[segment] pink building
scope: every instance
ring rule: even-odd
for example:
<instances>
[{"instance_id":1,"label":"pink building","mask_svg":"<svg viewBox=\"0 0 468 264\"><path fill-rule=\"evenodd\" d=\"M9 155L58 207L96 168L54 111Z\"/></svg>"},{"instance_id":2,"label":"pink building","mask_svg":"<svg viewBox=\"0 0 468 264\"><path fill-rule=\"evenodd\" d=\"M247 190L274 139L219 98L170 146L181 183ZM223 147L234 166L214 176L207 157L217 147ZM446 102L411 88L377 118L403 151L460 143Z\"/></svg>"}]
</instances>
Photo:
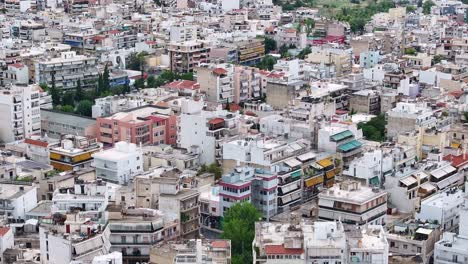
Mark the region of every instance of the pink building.
<instances>
[{"instance_id":1,"label":"pink building","mask_svg":"<svg viewBox=\"0 0 468 264\"><path fill-rule=\"evenodd\" d=\"M169 108L150 105L128 110L124 112L120 112L107 117L100 117L96 119L97 127L98 131L97 136L98 141L109 145L113 145L117 142L122 141L127 141L131 143L146 145L155 145L164 144L175 145L177 140L177 118Z\"/></svg>"},{"instance_id":2,"label":"pink building","mask_svg":"<svg viewBox=\"0 0 468 264\"><path fill-rule=\"evenodd\" d=\"M234 102L238 103L247 101L251 99L260 99L265 92L266 81L263 81L261 72L258 68L243 66L236 66L234 72L233 80L234 92Z\"/></svg>"}]
</instances>

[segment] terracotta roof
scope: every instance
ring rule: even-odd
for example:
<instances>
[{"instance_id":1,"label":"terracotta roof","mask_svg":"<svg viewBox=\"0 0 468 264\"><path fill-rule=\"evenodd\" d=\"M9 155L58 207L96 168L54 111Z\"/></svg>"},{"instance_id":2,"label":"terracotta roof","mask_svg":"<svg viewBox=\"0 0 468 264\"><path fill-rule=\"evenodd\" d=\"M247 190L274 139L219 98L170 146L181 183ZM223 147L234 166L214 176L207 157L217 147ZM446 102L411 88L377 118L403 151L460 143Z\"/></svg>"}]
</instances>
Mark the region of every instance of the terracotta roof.
<instances>
[{"instance_id":1,"label":"terracotta roof","mask_svg":"<svg viewBox=\"0 0 468 264\"><path fill-rule=\"evenodd\" d=\"M114 35L117 34L118 34L122 31L118 30L111 30L106 33Z\"/></svg>"},{"instance_id":2,"label":"terracotta roof","mask_svg":"<svg viewBox=\"0 0 468 264\"><path fill-rule=\"evenodd\" d=\"M48 147L48 143L43 141L30 139L31 138L26 138L25 141L26 144L28 144L44 147Z\"/></svg>"},{"instance_id":3,"label":"terracotta roof","mask_svg":"<svg viewBox=\"0 0 468 264\"><path fill-rule=\"evenodd\" d=\"M1 227L0 230L0 236L2 237L11 229L8 227Z\"/></svg>"},{"instance_id":4,"label":"terracotta roof","mask_svg":"<svg viewBox=\"0 0 468 264\"><path fill-rule=\"evenodd\" d=\"M230 104L229 105L229 111L233 112L238 111L242 108L237 104L232 103Z\"/></svg>"},{"instance_id":5,"label":"terracotta roof","mask_svg":"<svg viewBox=\"0 0 468 264\"><path fill-rule=\"evenodd\" d=\"M97 36L93 36L91 39L96 41L100 41L105 39L106 37L102 35L95 35Z\"/></svg>"},{"instance_id":6,"label":"terracotta roof","mask_svg":"<svg viewBox=\"0 0 468 264\"><path fill-rule=\"evenodd\" d=\"M304 253L304 251L302 248L298 249L294 249L284 248L284 246L282 245L266 245L265 248L265 253L268 255L299 255Z\"/></svg>"},{"instance_id":7,"label":"terracotta roof","mask_svg":"<svg viewBox=\"0 0 468 264\"><path fill-rule=\"evenodd\" d=\"M149 45L153 45L158 43L155 41L146 41L145 43Z\"/></svg>"},{"instance_id":8,"label":"terracotta roof","mask_svg":"<svg viewBox=\"0 0 468 264\"><path fill-rule=\"evenodd\" d=\"M199 84L195 81L185 80L180 80L178 81L174 81L165 85L164 87L176 89L188 89L195 90L200 88Z\"/></svg>"},{"instance_id":9,"label":"terracotta roof","mask_svg":"<svg viewBox=\"0 0 468 264\"><path fill-rule=\"evenodd\" d=\"M144 119L149 119L153 121L154 122L158 122L163 121L167 119L167 117L157 116L149 116Z\"/></svg>"},{"instance_id":10,"label":"terracotta roof","mask_svg":"<svg viewBox=\"0 0 468 264\"><path fill-rule=\"evenodd\" d=\"M451 162L451 165L457 168L458 168L464 165L468 165L468 155L463 155L463 154L456 156L450 154L446 156L443 159L447 161Z\"/></svg>"},{"instance_id":11,"label":"terracotta roof","mask_svg":"<svg viewBox=\"0 0 468 264\"><path fill-rule=\"evenodd\" d=\"M218 75L222 75L227 73L228 71L222 68L216 68L213 70L213 74L214 73Z\"/></svg>"},{"instance_id":12,"label":"terracotta roof","mask_svg":"<svg viewBox=\"0 0 468 264\"><path fill-rule=\"evenodd\" d=\"M334 112L338 115L341 115L349 113L347 112L349 111L338 109Z\"/></svg>"},{"instance_id":13,"label":"terracotta roof","mask_svg":"<svg viewBox=\"0 0 468 264\"><path fill-rule=\"evenodd\" d=\"M212 119L207 123L212 124L218 124L224 122L224 119L222 118L216 118Z\"/></svg>"},{"instance_id":14,"label":"terracotta roof","mask_svg":"<svg viewBox=\"0 0 468 264\"><path fill-rule=\"evenodd\" d=\"M16 63L14 64L8 65L15 68L23 68L24 66L24 65L20 63Z\"/></svg>"},{"instance_id":15,"label":"terracotta roof","mask_svg":"<svg viewBox=\"0 0 468 264\"><path fill-rule=\"evenodd\" d=\"M211 245L214 248L227 248L229 247L229 243L227 241L221 240L216 240L212 242Z\"/></svg>"}]
</instances>

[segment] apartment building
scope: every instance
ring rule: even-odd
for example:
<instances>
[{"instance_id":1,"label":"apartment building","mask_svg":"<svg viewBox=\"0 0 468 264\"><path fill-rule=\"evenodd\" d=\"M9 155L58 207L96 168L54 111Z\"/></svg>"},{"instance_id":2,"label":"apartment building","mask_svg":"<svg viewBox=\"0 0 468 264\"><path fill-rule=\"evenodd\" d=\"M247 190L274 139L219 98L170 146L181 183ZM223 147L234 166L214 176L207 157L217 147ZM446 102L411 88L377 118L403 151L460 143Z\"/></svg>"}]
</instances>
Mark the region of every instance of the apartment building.
<instances>
[{"instance_id":1,"label":"apartment building","mask_svg":"<svg viewBox=\"0 0 468 264\"><path fill-rule=\"evenodd\" d=\"M287 60L281 59L283 60L278 60L276 64L273 66L273 70L272 73L275 74L282 74L282 79L286 82L291 82L299 80L303 80L305 77L305 71L304 66L305 68L305 63L304 61L299 59Z\"/></svg>"},{"instance_id":2,"label":"apartment building","mask_svg":"<svg viewBox=\"0 0 468 264\"><path fill-rule=\"evenodd\" d=\"M111 251L121 252L124 261L128 263L145 262L149 261L152 247L164 241L164 229L165 225L163 216L157 210L146 208L127 209L120 206L110 206L107 211L109 212L108 224L110 232Z\"/></svg>"},{"instance_id":3,"label":"apartment building","mask_svg":"<svg viewBox=\"0 0 468 264\"><path fill-rule=\"evenodd\" d=\"M235 66L234 71L233 80L234 96L233 100L236 104L243 102L253 99L257 99L262 97L265 93L266 82L265 82L257 68L253 68L242 66Z\"/></svg>"},{"instance_id":4,"label":"apartment building","mask_svg":"<svg viewBox=\"0 0 468 264\"><path fill-rule=\"evenodd\" d=\"M153 182L159 184L159 194L158 209L166 215L171 216L172 219L176 219L178 224L178 229L180 232L180 237L186 239L196 238L199 236L200 226L199 222L200 214L199 191L192 188L192 186L183 187L181 180L181 175L179 171L173 170L162 173L159 177L153 178Z\"/></svg>"},{"instance_id":5,"label":"apartment building","mask_svg":"<svg viewBox=\"0 0 468 264\"><path fill-rule=\"evenodd\" d=\"M94 166L96 170L96 177L107 181L124 185L129 183L133 178L136 175L143 172L143 162L142 151L135 144L122 141L116 143L113 148L92 154L94 161Z\"/></svg>"},{"instance_id":6,"label":"apartment building","mask_svg":"<svg viewBox=\"0 0 468 264\"><path fill-rule=\"evenodd\" d=\"M59 57L42 59L44 58L37 59L35 63L35 83L47 84L50 88L55 81L55 86L59 89L64 90L75 89L79 80L83 89L92 88L96 87L99 72L97 69L97 58L84 55L78 55L73 50L68 52L62 52Z\"/></svg>"},{"instance_id":7,"label":"apartment building","mask_svg":"<svg viewBox=\"0 0 468 264\"><path fill-rule=\"evenodd\" d=\"M385 225L385 219L387 208L387 193L380 189L361 185L359 182L353 181L346 181L338 184L319 194L319 200L318 204L319 208L319 218L323 220L336 220L340 219L343 223L354 225L366 225L370 224Z\"/></svg>"},{"instance_id":8,"label":"apartment building","mask_svg":"<svg viewBox=\"0 0 468 264\"><path fill-rule=\"evenodd\" d=\"M22 140L33 135L40 134L41 128L40 94L40 88L36 85L20 85L15 85L6 87L0 90L0 109L1 113L0 122L3 124L0 128L0 141L6 143Z\"/></svg>"},{"instance_id":9,"label":"apartment building","mask_svg":"<svg viewBox=\"0 0 468 264\"><path fill-rule=\"evenodd\" d=\"M26 220L25 216L27 212L34 208L37 204L37 188L38 187L24 184L14 184L2 183L0 186L1 193L0 194L0 214L13 219L17 220L21 219Z\"/></svg>"},{"instance_id":10,"label":"apartment building","mask_svg":"<svg viewBox=\"0 0 468 264\"><path fill-rule=\"evenodd\" d=\"M50 163L55 169L63 171L76 170L87 167L91 166L91 162L93 161L92 154L98 152L102 150L102 144L97 142L96 138L88 138L80 136L69 135L65 135L60 141L60 145L49 149L50 155Z\"/></svg>"},{"instance_id":11,"label":"apartment building","mask_svg":"<svg viewBox=\"0 0 468 264\"><path fill-rule=\"evenodd\" d=\"M380 104L380 95L376 91L370 90L360 90L362 91L355 92L350 96L349 101L349 108L359 113L364 113L374 115L379 115L381 107Z\"/></svg>"},{"instance_id":12,"label":"apartment building","mask_svg":"<svg viewBox=\"0 0 468 264\"><path fill-rule=\"evenodd\" d=\"M210 48L203 43L198 41L192 40L193 41L177 42L172 42L168 48L170 60L170 69L175 72L182 73L192 72L196 66L200 66L201 63L210 63L210 58L209 56L210 52Z\"/></svg>"},{"instance_id":13,"label":"apartment building","mask_svg":"<svg viewBox=\"0 0 468 264\"><path fill-rule=\"evenodd\" d=\"M357 129L356 127L348 126L349 127L337 126L326 126L319 129L318 134L318 149L326 151L332 153L337 153L337 158L341 159L344 168L348 167L352 160L359 158L362 154L362 143L358 140L362 138L362 131Z\"/></svg>"},{"instance_id":14,"label":"apartment building","mask_svg":"<svg viewBox=\"0 0 468 264\"><path fill-rule=\"evenodd\" d=\"M160 244L152 248L150 263L162 263L167 264L172 263L176 264L189 263L224 264L230 264L232 257L231 252L231 240L213 239L193 239L182 242Z\"/></svg>"},{"instance_id":15,"label":"apartment building","mask_svg":"<svg viewBox=\"0 0 468 264\"><path fill-rule=\"evenodd\" d=\"M234 92L233 82L234 66L226 64L219 65L208 65L200 67L195 68L194 71L197 77L197 81L200 86L200 92L204 93L206 101L216 103L228 103L233 102Z\"/></svg>"},{"instance_id":16,"label":"apartment building","mask_svg":"<svg viewBox=\"0 0 468 264\"><path fill-rule=\"evenodd\" d=\"M54 190L52 200L51 213L57 213L66 214L77 209L82 213L79 214L94 218L100 218L100 216L107 208L109 200L107 187L105 182L99 181L87 182L80 180L75 182L75 183L71 188L67 186L59 189Z\"/></svg>"},{"instance_id":17,"label":"apartment building","mask_svg":"<svg viewBox=\"0 0 468 264\"><path fill-rule=\"evenodd\" d=\"M468 261L468 229L466 224L460 224L459 227L458 234L453 232L444 232L441 239L435 243L434 256L434 263L438 264L461 263ZM465 198L464 204L460 206L459 219L459 223L466 223L468 220L468 199Z\"/></svg>"},{"instance_id":18,"label":"apartment building","mask_svg":"<svg viewBox=\"0 0 468 264\"><path fill-rule=\"evenodd\" d=\"M194 41L198 39L198 31L199 29L197 25L188 24L184 23L182 23L175 25L171 25L170 30L170 41L173 42L178 43L188 41Z\"/></svg>"},{"instance_id":19,"label":"apartment building","mask_svg":"<svg viewBox=\"0 0 468 264\"><path fill-rule=\"evenodd\" d=\"M234 48L237 52L238 63L245 66L252 66L256 64L261 61L261 60L265 55L264 39L257 39L253 38L255 39L251 39L244 41L239 41L232 43L227 43L226 46Z\"/></svg>"},{"instance_id":20,"label":"apartment building","mask_svg":"<svg viewBox=\"0 0 468 264\"><path fill-rule=\"evenodd\" d=\"M225 215L229 208L236 203L247 201L253 204L262 214L264 218L268 220L277 213L277 203L276 198L278 181L276 175L260 169L256 169L249 167L238 167L224 175L219 183L221 187L219 192L220 200L220 211L221 215Z\"/></svg>"},{"instance_id":21,"label":"apartment building","mask_svg":"<svg viewBox=\"0 0 468 264\"><path fill-rule=\"evenodd\" d=\"M438 223L441 227L443 231L448 232L453 232L459 225L460 209L463 205L464 201L464 192L461 190L454 187L438 193L426 199L421 202L421 206L419 212L415 215L415 219L419 221L424 222Z\"/></svg>"},{"instance_id":22,"label":"apartment building","mask_svg":"<svg viewBox=\"0 0 468 264\"><path fill-rule=\"evenodd\" d=\"M434 244L439 240L441 233L438 225L432 224L424 224L408 221L410 222L396 223L387 233L387 238L390 245L389 250L390 254L403 256L404 260L410 260L417 254L424 264L431 263L431 258L434 252Z\"/></svg>"},{"instance_id":23,"label":"apartment building","mask_svg":"<svg viewBox=\"0 0 468 264\"><path fill-rule=\"evenodd\" d=\"M402 102L397 103L395 108L387 112L386 116L387 118L387 122L386 129L388 138L395 138L399 134L403 132L407 132L414 131L418 127L427 127L435 125L436 119L433 115L432 110L426 106L414 103Z\"/></svg>"},{"instance_id":24,"label":"apartment building","mask_svg":"<svg viewBox=\"0 0 468 264\"><path fill-rule=\"evenodd\" d=\"M255 237L253 243L253 263L264 263L268 264L273 263L306 263L310 262L323 263L347 263L348 255L348 248L346 240L346 235L343 226L340 222L315 222L311 224L303 222L299 222L294 218L288 223L257 222L255 226Z\"/></svg>"},{"instance_id":25,"label":"apartment building","mask_svg":"<svg viewBox=\"0 0 468 264\"><path fill-rule=\"evenodd\" d=\"M86 137L96 137L96 119L71 113L69 113L47 109L41 107L40 111L41 115L41 130L43 136L47 135L48 137L56 139L60 139L64 135L68 134Z\"/></svg>"},{"instance_id":26,"label":"apartment building","mask_svg":"<svg viewBox=\"0 0 468 264\"><path fill-rule=\"evenodd\" d=\"M116 113L110 116L96 118L96 124L98 133L97 137L99 141L107 145L113 145L117 142L122 141L127 141L139 145L167 144L172 145L176 143L177 125L177 118L172 113L170 108L151 105L143 106Z\"/></svg>"},{"instance_id":27,"label":"apartment building","mask_svg":"<svg viewBox=\"0 0 468 264\"><path fill-rule=\"evenodd\" d=\"M237 134L236 115L224 110L208 111L202 110L203 102L199 101L182 101L182 107L183 111L181 112L178 133L178 146L187 150L192 148L192 146L198 146L201 164L210 164L216 162L220 162L223 156L222 143Z\"/></svg>"},{"instance_id":28,"label":"apartment building","mask_svg":"<svg viewBox=\"0 0 468 264\"><path fill-rule=\"evenodd\" d=\"M57 264L68 263L74 261L92 261L95 256L110 254L111 243L110 245L110 233L109 226L101 223L93 223L87 220L83 217L79 217L75 215L71 215L70 219L67 215L66 220L62 218L53 218L48 222L41 223L39 230L40 249L41 255L41 261L48 264Z\"/></svg>"},{"instance_id":29,"label":"apartment building","mask_svg":"<svg viewBox=\"0 0 468 264\"><path fill-rule=\"evenodd\" d=\"M341 76L347 73L351 73L352 63L352 55L353 53L351 49L342 49L329 47L321 46L312 47L312 52L306 57L305 61L310 63L317 64L335 64L336 76Z\"/></svg>"},{"instance_id":30,"label":"apartment building","mask_svg":"<svg viewBox=\"0 0 468 264\"><path fill-rule=\"evenodd\" d=\"M15 84L25 85L29 84L29 71L27 66L21 63L15 63L7 66L7 69L0 74L0 85L4 85Z\"/></svg>"}]
</instances>

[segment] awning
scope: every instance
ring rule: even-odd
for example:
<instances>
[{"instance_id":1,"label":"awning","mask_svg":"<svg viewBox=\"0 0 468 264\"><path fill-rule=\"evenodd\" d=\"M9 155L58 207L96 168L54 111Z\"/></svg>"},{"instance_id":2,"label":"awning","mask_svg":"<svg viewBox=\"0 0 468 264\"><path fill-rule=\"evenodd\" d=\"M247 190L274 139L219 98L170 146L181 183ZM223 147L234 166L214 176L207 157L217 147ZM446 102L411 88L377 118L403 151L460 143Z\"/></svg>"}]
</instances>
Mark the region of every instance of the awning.
<instances>
[{"instance_id":1,"label":"awning","mask_svg":"<svg viewBox=\"0 0 468 264\"><path fill-rule=\"evenodd\" d=\"M326 173L326 177L327 179L331 178L335 176L335 171L333 170L328 171Z\"/></svg>"},{"instance_id":2,"label":"awning","mask_svg":"<svg viewBox=\"0 0 468 264\"><path fill-rule=\"evenodd\" d=\"M410 177L407 177L403 179L400 180L401 183L406 186L409 186L415 183L417 183L417 179L416 179L412 176L408 176Z\"/></svg>"},{"instance_id":3,"label":"awning","mask_svg":"<svg viewBox=\"0 0 468 264\"><path fill-rule=\"evenodd\" d=\"M369 185L374 186L378 186L380 184L379 177L377 176L375 176L369 179Z\"/></svg>"},{"instance_id":4,"label":"awning","mask_svg":"<svg viewBox=\"0 0 468 264\"><path fill-rule=\"evenodd\" d=\"M337 142L354 136L352 132L348 130L345 130L345 131L338 133L332 136L331 135L331 140Z\"/></svg>"},{"instance_id":5,"label":"awning","mask_svg":"<svg viewBox=\"0 0 468 264\"><path fill-rule=\"evenodd\" d=\"M362 143L357 140L353 140L349 142L341 145L337 147L341 150L341 151L346 152L354 150L362 146Z\"/></svg>"},{"instance_id":6,"label":"awning","mask_svg":"<svg viewBox=\"0 0 468 264\"><path fill-rule=\"evenodd\" d=\"M287 165L292 168L295 167L300 166L303 164L295 158L291 158L291 159L285 161L284 163Z\"/></svg>"},{"instance_id":7,"label":"awning","mask_svg":"<svg viewBox=\"0 0 468 264\"><path fill-rule=\"evenodd\" d=\"M328 167L333 165L332 161L329 159L323 159L319 161L317 161L318 164L324 168Z\"/></svg>"},{"instance_id":8,"label":"awning","mask_svg":"<svg viewBox=\"0 0 468 264\"><path fill-rule=\"evenodd\" d=\"M460 147L460 144L458 143L451 143L451 148L459 149L458 148Z\"/></svg>"},{"instance_id":9,"label":"awning","mask_svg":"<svg viewBox=\"0 0 468 264\"><path fill-rule=\"evenodd\" d=\"M315 185L323 183L323 175L319 175L321 176L314 177L310 179L305 180L305 183L306 187L310 187Z\"/></svg>"},{"instance_id":10,"label":"awning","mask_svg":"<svg viewBox=\"0 0 468 264\"><path fill-rule=\"evenodd\" d=\"M307 153L297 156L297 159L302 162L308 161L314 159L317 155L316 153L312 152L307 152Z\"/></svg>"},{"instance_id":11,"label":"awning","mask_svg":"<svg viewBox=\"0 0 468 264\"><path fill-rule=\"evenodd\" d=\"M333 208L334 206L334 200L319 199L318 204L319 206L323 206Z\"/></svg>"},{"instance_id":12,"label":"awning","mask_svg":"<svg viewBox=\"0 0 468 264\"><path fill-rule=\"evenodd\" d=\"M430 235L433 231L432 229L420 228L419 227L416 231L416 233L427 235Z\"/></svg>"},{"instance_id":13,"label":"awning","mask_svg":"<svg viewBox=\"0 0 468 264\"><path fill-rule=\"evenodd\" d=\"M447 166L443 167L432 171L431 174L433 177L438 178L438 179L443 177L444 176L453 172L457 169L450 165Z\"/></svg>"}]
</instances>

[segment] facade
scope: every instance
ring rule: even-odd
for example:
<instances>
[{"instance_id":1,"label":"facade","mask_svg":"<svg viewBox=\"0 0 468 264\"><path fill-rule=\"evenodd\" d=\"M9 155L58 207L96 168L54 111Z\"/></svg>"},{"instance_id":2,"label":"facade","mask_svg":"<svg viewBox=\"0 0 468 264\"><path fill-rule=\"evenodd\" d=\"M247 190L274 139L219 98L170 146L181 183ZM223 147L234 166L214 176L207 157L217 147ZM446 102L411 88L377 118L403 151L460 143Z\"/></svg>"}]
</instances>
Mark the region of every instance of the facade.
<instances>
[{"instance_id":1,"label":"facade","mask_svg":"<svg viewBox=\"0 0 468 264\"><path fill-rule=\"evenodd\" d=\"M2 201L0 205L0 214L13 219L16 220L22 219L25 220L26 213L32 209L37 205L37 187L28 185L18 184L12 184L2 183L0 186L1 191L0 196L0 200Z\"/></svg>"},{"instance_id":2,"label":"facade","mask_svg":"<svg viewBox=\"0 0 468 264\"><path fill-rule=\"evenodd\" d=\"M41 114L41 130L43 136L47 136L51 138L60 139L64 135L68 134L86 137L96 137L96 119L84 116L76 115L75 114L57 111L54 110L41 108L40 110Z\"/></svg>"},{"instance_id":3,"label":"facade","mask_svg":"<svg viewBox=\"0 0 468 264\"><path fill-rule=\"evenodd\" d=\"M140 107L147 104L143 99L133 98L114 96L107 96L109 97L99 98L95 99L95 103L92 108L92 117L95 118L99 117L108 116L118 112Z\"/></svg>"},{"instance_id":4,"label":"facade","mask_svg":"<svg viewBox=\"0 0 468 264\"><path fill-rule=\"evenodd\" d=\"M129 183L134 178L132 177L142 172L143 172L143 159L141 149L138 149L135 144L121 141L115 144L114 148L95 153L91 156L94 158L94 166L96 170L96 177L107 181L124 185Z\"/></svg>"},{"instance_id":5,"label":"facade","mask_svg":"<svg viewBox=\"0 0 468 264\"><path fill-rule=\"evenodd\" d=\"M168 48L170 60L170 67L171 71L182 73L193 72L194 68L198 66L202 63L209 63L210 61L209 53L211 49L201 42L192 40L193 41L178 42L174 42L170 44Z\"/></svg>"},{"instance_id":6,"label":"facade","mask_svg":"<svg viewBox=\"0 0 468 264\"><path fill-rule=\"evenodd\" d=\"M418 127L416 126L427 127L435 124L435 119L432 114L432 111L428 107L416 105L417 104L411 103L399 102L394 109L387 112L387 126L386 124L387 136L388 138L392 138L396 137L399 133L413 131Z\"/></svg>"},{"instance_id":7,"label":"facade","mask_svg":"<svg viewBox=\"0 0 468 264\"><path fill-rule=\"evenodd\" d=\"M380 112L380 95L376 92L372 90L362 90L357 92L356 92L351 95L349 101L349 108L359 113L364 113L374 115L378 115Z\"/></svg>"},{"instance_id":8,"label":"facade","mask_svg":"<svg viewBox=\"0 0 468 264\"><path fill-rule=\"evenodd\" d=\"M265 88L266 84L263 79L259 71L255 68L240 66L236 66L234 69L233 83L234 91L234 103L238 103L248 101L248 100L261 98L265 92Z\"/></svg>"},{"instance_id":9,"label":"facade","mask_svg":"<svg viewBox=\"0 0 468 264\"><path fill-rule=\"evenodd\" d=\"M74 170L78 170L82 168L89 167L93 161L92 154L98 152L102 149L102 144L97 142L95 138L88 138L79 136L67 135L62 138L59 146L54 147L49 150L50 154L50 163L55 169L63 171Z\"/></svg>"},{"instance_id":10,"label":"facade","mask_svg":"<svg viewBox=\"0 0 468 264\"><path fill-rule=\"evenodd\" d=\"M78 80L80 80L82 88L95 88L98 77L98 73L96 65L98 59L94 57L88 57L84 55L77 55L76 52L71 51L69 52L62 52L60 57L47 59L49 60L40 60L36 61L35 68L35 78L36 83L46 84L51 88L53 81L58 89L67 90L76 88Z\"/></svg>"},{"instance_id":11,"label":"facade","mask_svg":"<svg viewBox=\"0 0 468 264\"><path fill-rule=\"evenodd\" d=\"M33 135L37 135L40 134L41 128L40 93L40 88L36 85L21 85L17 84L0 90L0 110L2 114L0 116L0 122L3 124L0 128L0 141L6 143L22 140Z\"/></svg>"},{"instance_id":12,"label":"facade","mask_svg":"<svg viewBox=\"0 0 468 264\"><path fill-rule=\"evenodd\" d=\"M105 145L113 145L117 142L122 141L127 141L139 145L152 145L165 144L172 145L176 143L177 139L177 118L172 113L171 109L166 107L152 106L148 105L116 113L110 116L97 118L96 123L98 133L96 138Z\"/></svg>"},{"instance_id":13,"label":"facade","mask_svg":"<svg viewBox=\"0 0 468 264\"><path fill-rule=\"evenodd\" d=\"M318 204L319 208L319 219L330 221L339 219L344 223L352 225L365 225L370 224L385 225L385 219L387 208L387 193L381 189L363 186L359 183L354 181L346 181L338 184L319 194L319 200Z\"/></svg>"},{"instance_id":14,"label":"facade","mask_svg":"<svg viewBox=\"0 0 468 264\"><path fill-rule=\"evenodd\" d=\"M233 82L234 66L232 65L218 65L216 66L198 67L194 69L197 76L197 81L200 85L200 91L205 94L205 97L208 102L221 103L228 103L233 102L234 92Z\"/></svg>"}]
</instances>

